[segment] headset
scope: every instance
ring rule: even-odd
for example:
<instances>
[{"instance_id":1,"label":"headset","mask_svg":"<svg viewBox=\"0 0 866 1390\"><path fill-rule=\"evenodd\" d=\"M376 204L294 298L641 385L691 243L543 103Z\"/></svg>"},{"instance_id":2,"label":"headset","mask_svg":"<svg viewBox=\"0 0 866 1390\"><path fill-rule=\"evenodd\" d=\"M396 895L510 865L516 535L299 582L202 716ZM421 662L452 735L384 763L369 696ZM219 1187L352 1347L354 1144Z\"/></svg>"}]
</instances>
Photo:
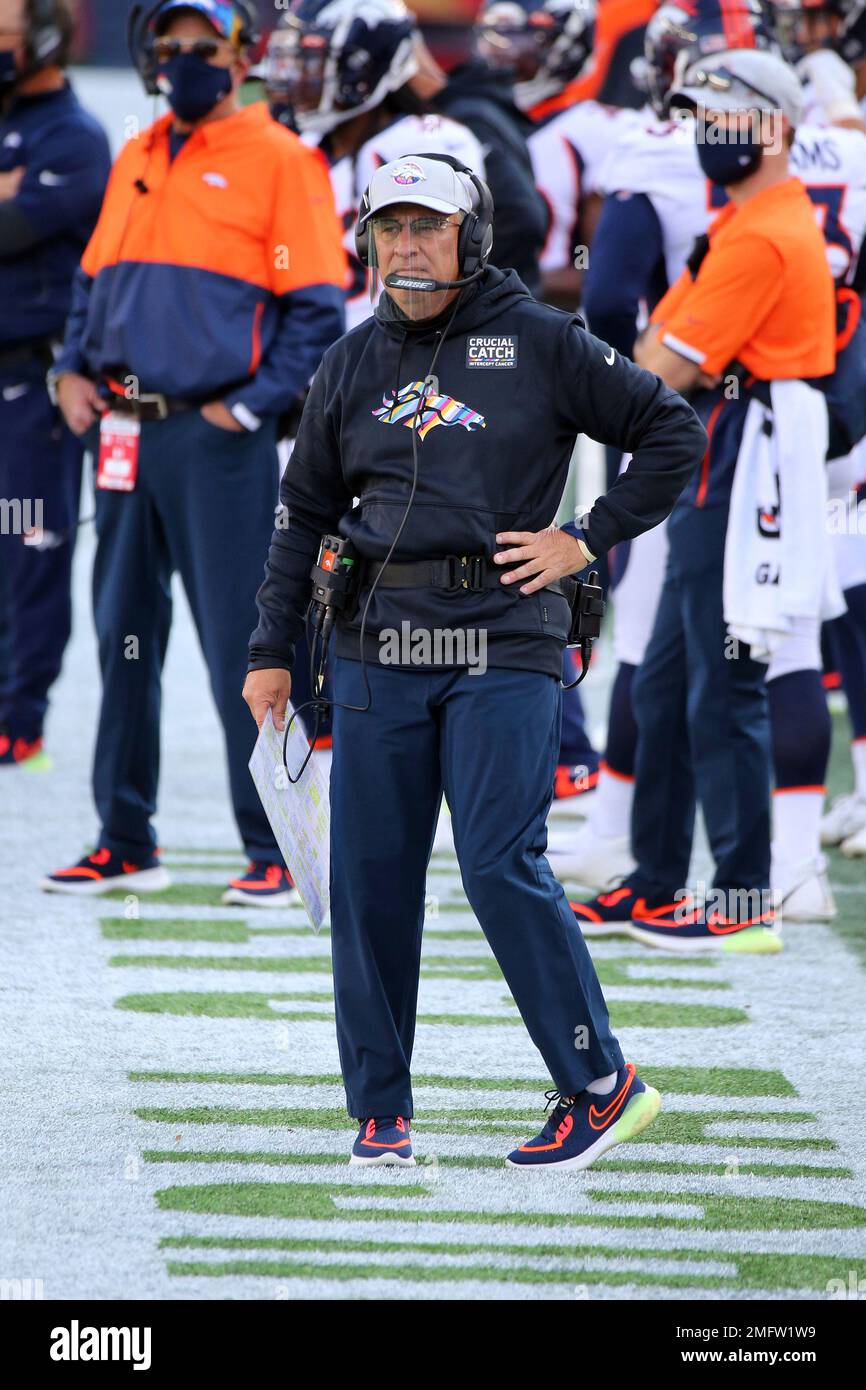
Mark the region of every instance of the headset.
<instances>
[{"instance_id":1,"label":"headset","mask_svg":"<svg viewBox=\"0 0 866 1390\"><path fill-rule=\"evenodd\" d=\"M458 265L460 278L454 281L417 280L405 287L432 291L463 287L475 281L484 273L492 251L494 204L489 187L478 175L452 155L425 152L405 158L421 158L442 162L469 180L477 195L479 205L471 212L466 214L459 228L458 241ZM355 231L355 245L358 258L362 264L369 267L371 211L368 188L363 195ZM397 277L401 282L407 277ZM395 277L388 277L387 283Z\"/></svg>"},{"instance_id":2,"label":"headset","mask_svg":"<svg viewBox=\"0 0 866 1390\"><path fill-rule=\"evenodd\" d=\"M27 28L24 49L24 67L21 77L29 77L55 63L71 40L75 28L72 15L62 0L27 0L26 10Z\"/></svg>"},{"instance_id":3,"label":"headset","mask_svg":"<svg viewBox=\"0 0 866 1390\"><path fill-rule=\"evenodd\" d=\"M160 95L156 71L157 66L150 36L151 28L166 0L160 0L147 10L144 4L136 4L130 12L127 23L127 44L132 62L138 71L146 92L154 97ZM258 17L250 0L231 0L233 8L241 23L236 39L239 49L253 48L258 42L260 37Z\"/></svg>"}]
</instances>

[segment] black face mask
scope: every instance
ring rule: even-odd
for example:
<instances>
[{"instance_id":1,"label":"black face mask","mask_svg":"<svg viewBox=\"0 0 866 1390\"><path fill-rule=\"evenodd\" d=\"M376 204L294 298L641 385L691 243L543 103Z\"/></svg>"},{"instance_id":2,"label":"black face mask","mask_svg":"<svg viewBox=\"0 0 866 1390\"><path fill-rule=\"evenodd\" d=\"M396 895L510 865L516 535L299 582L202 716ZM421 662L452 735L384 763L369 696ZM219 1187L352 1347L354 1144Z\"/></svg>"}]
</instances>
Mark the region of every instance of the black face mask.
<instances>
[{"instance_id":1,"label":"black face mask","mask_svg":"<svg viewBox=\"0 0 866 1390\"><path fill-rule=\"evenodd\" d=\"M182 121L195 122L209 114L214 108L232 89L231 69L216 67L197 55L190 53L180 53L157 67L157 81L161 91L166 97L175 113Z\"/></svg>"},{"instance_id":2,"label":"black face mask","mask_svg":"<svg viewBox=\"0 0 866 1390\"><path fill-rule=\"evenodd\" d=\"M764 147L760 140L751 139L747 141L735 139L724 142L707 142L704 131L699 123L697 150L700 166L712 183L722 187L734 185L742 181L757 170L762 160Z\"/></svg>"}]
</instances>

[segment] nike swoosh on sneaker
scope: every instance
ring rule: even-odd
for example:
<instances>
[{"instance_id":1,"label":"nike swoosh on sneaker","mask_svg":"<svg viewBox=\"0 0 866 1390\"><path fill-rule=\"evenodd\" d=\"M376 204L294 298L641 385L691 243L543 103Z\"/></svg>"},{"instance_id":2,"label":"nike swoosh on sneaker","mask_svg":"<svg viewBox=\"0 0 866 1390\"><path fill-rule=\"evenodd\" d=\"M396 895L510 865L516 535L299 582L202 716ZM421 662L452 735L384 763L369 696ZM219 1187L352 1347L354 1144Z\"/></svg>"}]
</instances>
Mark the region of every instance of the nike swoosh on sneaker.
<instances>
[{"instance_id":1,"label":"nike swoosh on sneaker","mask_svg":"<svg viewBox=\"0 0 866 1390\"><path fill-rule=\"evenodd\" d=\"M630 1063L626 1066L626 1076L623 1084L619 1091L603 1110L598 1110L593 1102L590 1106L588 1116L589 1123L593 1129L598 1130L607 1127L616 1116L624 1104L629 1089L634 1078L636 1067Z\"/></svg>"}]
</instances>

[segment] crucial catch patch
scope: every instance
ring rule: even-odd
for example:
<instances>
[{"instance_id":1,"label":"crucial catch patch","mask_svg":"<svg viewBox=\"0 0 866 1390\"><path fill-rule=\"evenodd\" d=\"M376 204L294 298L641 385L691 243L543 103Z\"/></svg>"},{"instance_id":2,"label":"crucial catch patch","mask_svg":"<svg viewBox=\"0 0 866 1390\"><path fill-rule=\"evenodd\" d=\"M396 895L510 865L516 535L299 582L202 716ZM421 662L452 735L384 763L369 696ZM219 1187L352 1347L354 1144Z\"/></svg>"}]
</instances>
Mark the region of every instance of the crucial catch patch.
<instances>
[{"instance_id":1,"label":"crucial catch patch","mask_svg":"<svg viewBox=\"0 0 866 1390\"><path fill-rule=\"evenodd\" d=\"M482 368L513 368L517 366L518 350L518 335L474 335L468 337L466 367Z\"/></svg>"}]
</instances>

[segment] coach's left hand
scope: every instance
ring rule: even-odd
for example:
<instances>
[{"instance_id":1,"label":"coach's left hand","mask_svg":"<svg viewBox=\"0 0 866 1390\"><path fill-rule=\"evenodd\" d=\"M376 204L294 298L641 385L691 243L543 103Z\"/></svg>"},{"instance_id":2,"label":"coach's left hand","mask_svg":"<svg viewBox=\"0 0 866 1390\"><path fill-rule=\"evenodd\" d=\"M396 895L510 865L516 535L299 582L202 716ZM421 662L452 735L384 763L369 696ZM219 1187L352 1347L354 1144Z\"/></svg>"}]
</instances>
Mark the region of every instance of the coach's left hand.
<instances>
[{"instance_id":1,"label":"coach's left hand","mask_svg":"<svg viewBox=\"0 0 866 1390\"><path fill-rule=\"evenodd\" d=\"M245 429L235 418L227 406L221 401L216 400L200 407L200 413L210 424L227 432L242 433Z\"/></svg>"},{"instance_id":2,"label":"coach's left hand","mask_svg":"<svg viewBox=\"0 0 866 1390\"><path fill-rule=\"evenodd\" d=\"M520 593L530 594L567 575L572 575L586 568L588 562L577 540L555 526L537 533L525 532L506 532L496 534L497 544L510 544L511 548L495 553L493 559L496 564L513 564L518 561L525 561L518 568L503 575L501 583L509 585L525 580L530 582L520 583Z\"/></svg>"}]
</instances>

